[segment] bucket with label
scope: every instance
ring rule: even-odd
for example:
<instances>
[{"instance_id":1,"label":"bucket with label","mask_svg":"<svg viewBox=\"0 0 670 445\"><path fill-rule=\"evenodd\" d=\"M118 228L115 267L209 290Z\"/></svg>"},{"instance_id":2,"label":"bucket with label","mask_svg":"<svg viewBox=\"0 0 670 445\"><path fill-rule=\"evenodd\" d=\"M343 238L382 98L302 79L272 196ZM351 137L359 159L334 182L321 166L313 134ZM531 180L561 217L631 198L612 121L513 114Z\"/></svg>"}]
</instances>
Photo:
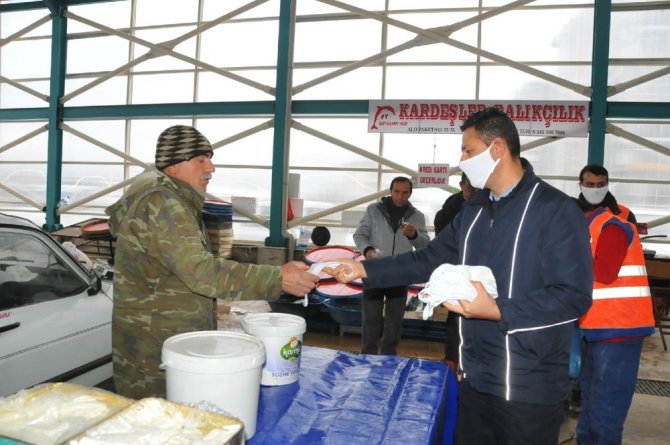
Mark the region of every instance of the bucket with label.
<instances>
[{"instance_id":1,"label":"bucket with label","mask_svg":"<svg viewBox=\"0 0 670 445\"><path fill-rule=\"evenodd\" d=\"M247 440L255 434L261 379L261 371L265 358L265 348L263 342L254 336L242 333L222 331L198 331L172 336L165 341L162 348L162 363L160 367L166 371L167 400L175 402L186 403L210 402L243 422Z\"/></svg>"},{"instance_id":2,"label":"bucket with label","mask_svg":"<svg viewBox=\"0 0 670 445\"><path fill-rule=\"evenodd\" d=\"M262 370L261 385L274 386L289 384L298 380L299 374L303 335L307 329L305 319L296 315L280 313L253 313L245 316L242 321L242 326L245 332L255 336L261 340L265 346L266 354L266 360Z\"/></svg>"}]
</instances>

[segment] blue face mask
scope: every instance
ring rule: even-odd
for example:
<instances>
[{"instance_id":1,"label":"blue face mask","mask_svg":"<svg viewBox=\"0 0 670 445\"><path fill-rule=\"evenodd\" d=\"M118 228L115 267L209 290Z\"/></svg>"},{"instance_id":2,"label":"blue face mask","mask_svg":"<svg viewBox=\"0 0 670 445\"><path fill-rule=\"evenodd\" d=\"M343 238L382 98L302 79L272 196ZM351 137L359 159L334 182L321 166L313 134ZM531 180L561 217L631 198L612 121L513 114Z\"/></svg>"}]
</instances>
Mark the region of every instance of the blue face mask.
<instances>
[{"instance_id":1,"label":"blue face mask","mask_svg":"<svg viewBox=\"0 0 670 445\"><path fill-rule=\"evenodd\" d=\"M471 158L460 161L459 166L469 179L472 186L481 189L485 188L486 183L500 160L494 160L491 155L490 151L493 144L492 142L485 151Z\"/></svg>"}]
</instances>

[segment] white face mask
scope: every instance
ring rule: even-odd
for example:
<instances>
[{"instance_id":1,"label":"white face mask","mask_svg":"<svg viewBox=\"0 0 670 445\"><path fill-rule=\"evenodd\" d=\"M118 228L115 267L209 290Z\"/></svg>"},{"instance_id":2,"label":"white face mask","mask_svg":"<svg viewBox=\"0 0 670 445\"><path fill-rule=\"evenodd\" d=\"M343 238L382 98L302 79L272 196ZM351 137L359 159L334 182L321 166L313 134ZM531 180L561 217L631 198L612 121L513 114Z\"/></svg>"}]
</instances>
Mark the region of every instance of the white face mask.
<instances>
[{"instance_id":1,"label":"white face mask","mask_svg":"<svg viewBox=\"0 0 670 445\"><path fill-rule=\"evenodd\" d=\"M501 159L494 160L490 153L493 143L491 143L487 149L481 153L471 158L460 161L459 166L469 179L472 186L479 189L483 189L485 186L488 179Z\"/></svg>"},{"instance_id":2,"label":"white face mask","mask_svg":"<svg viewBox=\"0 0 670 445\"><path fill-rule=\"evenodd\" d=\"M588 203L594 205L598 205L603 201L609 190L609 187L606 185L602 187L596 188L592 188L584 187L580 185L581 192Z\"/></svg>"}]
</instances>

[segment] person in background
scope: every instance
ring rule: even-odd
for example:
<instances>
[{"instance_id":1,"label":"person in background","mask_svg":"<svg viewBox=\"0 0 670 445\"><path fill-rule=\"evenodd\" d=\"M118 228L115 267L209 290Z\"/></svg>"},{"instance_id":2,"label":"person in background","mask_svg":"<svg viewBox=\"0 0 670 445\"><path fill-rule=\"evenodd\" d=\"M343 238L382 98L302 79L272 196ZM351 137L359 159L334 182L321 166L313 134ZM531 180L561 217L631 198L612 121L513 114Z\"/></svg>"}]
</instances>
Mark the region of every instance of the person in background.
<instances>
[{"instance_id":1,"label":"person in background","mask_svg":"<svg viewBox=\"0 0 670 445\"><path fill-rule=\"evenodd\" d=\"M463 375L459 385L458 415L455 436L458 445L517 444L556 445L564 416L563 404L570 387L569 374L569 356L574 322L590 308L593 280L588 228L584 216L571 198L538 178L529 162L521 158L519 134L514 122L501 110L491 107L472 114L463 124L460 168L469 178L473 187L483 189L472 199L464 203L460 213L427 247L413 252L359 262L341 258L337 267L323 269L343 282L364 278L368 287L394 286L427 281L434 270L444 263L489 267L495 278L498 297L494 300L480 282L471 282L478 293L473 301L460 300L458 304L443 303L449 310L462 314L460 328L462 339L460 363Z\"/></svg>"},{"instance_id":2,"label":"person in background","mask_svg":"<svg viewBox=\"0 0 670 445\"><path fill-rule=\"evenodd\" d=\"M165 374L159 369L163 342L171 336L185 332L216 329L216 299L247 300L275 297L282 291L301 297L313 288L319 277L307 272L308 266L301 262L290 262L280 266L244 264L212 255L202 216L206 188L215 169L212 161L213 149L207 138L191 126L175 125L164 130L158 138L155 157L155 168L138 175L119 201L107 208L110 230L116 239L112 328L113 373L116 393L131 398L166 397Z\"/></svg>"},{"instance_id":3,"label":"person in background","mask_svg":"<svg viewBox=\"0 0 670 445\"><path fill-rule=\"evenodd\" d=\"M611 214L616 215L628 221L637 226L636 217L628 208L618 203L615 198L609 190L609 175L607 169L599 164L588 164L582 168L579 174L579 181L580 193L576 200L581 209L588 213L601 207ZM568 399L569 409L571 414L578 413L581 408L581 392L579 389L579 381L578 377L579 369L578 365L576 371L577 375L573 375L573 389ZM575 344L573 354L582 354L576 350L578 344ZM579 333L579 324L575 323L575 331Z\"/></svg>"},{"instance_id":4,"label":"person in background","mask_svg":"<svg viewBox=\"0 0 670 445\"><path fill-rule=\"evenodd\" d=\"M440 231L450 223L460 211L464 202L468 200L476 193L465 173L462 173L459 184L461 188L459 192L452 195L446 199L442 207L435 216L434 221L435 236L439 235ZM460 336L458 331L459 317L457 313L450 311L447 316L445 327L445 356L443 360L452 370L456 374L458 369Z\"/></svg>"},{"instance_id":5,"label":"person in background","mask_svg":"<svg viewBox=\"0 0 670 445\"><path fill-rule=\"evenodd\" d=\"M588 164L580 171L579 178L580 194L578 198L581 201L586 203L593 210L599 207L604 207L611 213L619 216L635 225L637 224L636 218L632 211L618 202L608 189L609 177L607 169L601 165L597 164Z\"/></svg>"},{"instance_id":6,"label":"person in background","mask_svg":"<svg viewBox=\"0 0 670 445\"><path fill-rule=\"evenodd\" d=\"M578 320L585 346L582 356L582 366L579 382L581 394L581 408L577 428L577 440L580 445L610 445L621 444L624 424L635 390L643 340L647 336L653 334L655 327L652 300L645 268L645 261L635 225L618 215L614 215L605 207L598 207L594 210L586 210L585 214L589 225L594 276L593 291L593 304L586 314Z\"/></svg>"},{"instance_id":7,"label":"person in background","mask_svg":"<svg viewBox=\"0 0 670 445\"><path fill-rule=\"evenodd\" d=\"M459 213L464 202L468 200L476 193L476 189L471 184L466 174L462 172L459 184L461 189L458 193L453 194L447 198L441 208L436 214L434 220L434 225L435 235L437 236L455 217Z\"/></svg>"},{"instance_id":8,"label":"person in background","mask_svg":"<svg viewBox=\"0 0 670 445\"><path fill-rule=\"evenodd\" d=\"M378 202L368 206L353 236L354 243L367 259L392 255L426 247L429 241L424 215L409 202L412 191L412 183L409 178L400 176L393 179L390 187L391 195L383 198ZM400 341L408 291L408 285L374 288L364 285L362 319L361 353L367 354L397 355L397 347Z\"/></svg>"},{"instance_id":9,"label":"person in background","mask_svg":"<svg viewBox=\"0 0 670 445\"><path fill-rule=\"evenodd\" d=\"M312 231L311 236L311 240L316 246L321 247L326 246L330 240L331 236L330 232L328 228L324 226L316 226Z\"/></svg>"}]
</instances>

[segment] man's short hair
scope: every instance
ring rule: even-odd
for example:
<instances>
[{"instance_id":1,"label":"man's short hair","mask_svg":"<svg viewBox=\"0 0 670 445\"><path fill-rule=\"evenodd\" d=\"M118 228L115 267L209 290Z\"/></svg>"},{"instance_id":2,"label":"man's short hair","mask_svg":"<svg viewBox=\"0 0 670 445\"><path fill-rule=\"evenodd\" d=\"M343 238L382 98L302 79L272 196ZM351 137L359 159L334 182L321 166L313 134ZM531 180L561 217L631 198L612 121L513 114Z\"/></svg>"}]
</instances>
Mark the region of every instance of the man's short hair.
<instances>
[{"instance_id":1,"label":"man's short hair","mask_svg":"<svg viewBox=\"0 0 670 445\"><path fill-rule=\"evenodd\" d=\"M411 180L409 178L402 176L398 176L393 179L390 186L390 190L392 191L394 186L396 182L405 182L409 184L410 189L410 193L412 193L413 189L413 185Z\"/></svg>"},{"instance_id":2,"label":"man's short hair","mask_svg":"<svg viewBox=\"0 0 670 445\"><path fill-rule=\"evenodd\" d=\"M585 173L590 173L597 176L605 176L608 183L609 181L609 177L608 172L606 168L599 164L588 164L580 171L579 178L579 182L582 183L584 178Z\"/></svg>"},{"instance_id":3,"label":"man's short hair","mask_svg":"<svg viewBox=\"0 0 670 445\"><path fill-rule=\"evenodd\" d=\"M461 132L471 127L474 128L477 133L485 143L490 144L495 138L500 137L507 143L512 158L520 158L520 142L518 130L514 123L508 115L500 109L493 107L489 107L471 114L465 122L460 126Z\"/></svg>"}]
</instances>

